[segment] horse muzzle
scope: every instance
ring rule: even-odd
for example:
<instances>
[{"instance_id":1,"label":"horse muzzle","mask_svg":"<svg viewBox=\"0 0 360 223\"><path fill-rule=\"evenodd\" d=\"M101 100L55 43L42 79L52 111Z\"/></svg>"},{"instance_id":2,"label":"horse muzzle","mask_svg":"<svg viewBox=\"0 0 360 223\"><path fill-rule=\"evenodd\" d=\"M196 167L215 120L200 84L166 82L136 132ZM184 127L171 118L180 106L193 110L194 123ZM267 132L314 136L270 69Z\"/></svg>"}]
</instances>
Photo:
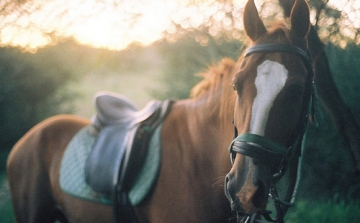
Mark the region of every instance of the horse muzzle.
<instances>
[{"instance_id":1,"label":"horse muzzle","mask_svg":"<svg viewBox=\"0 0 360 223\"><path fill-rule=\"evenodd\" d=\"M247 214L260 213L264 211L266 207L268 199L269 190L268 183L258 178L257 170L253 173L244 174L242 180L238 177L243 175L241 174L239 175L235 170L227 175L225 179L225 193L227 197L230 202L232 210L240 214Z\"/></svg>"}]
</instances>

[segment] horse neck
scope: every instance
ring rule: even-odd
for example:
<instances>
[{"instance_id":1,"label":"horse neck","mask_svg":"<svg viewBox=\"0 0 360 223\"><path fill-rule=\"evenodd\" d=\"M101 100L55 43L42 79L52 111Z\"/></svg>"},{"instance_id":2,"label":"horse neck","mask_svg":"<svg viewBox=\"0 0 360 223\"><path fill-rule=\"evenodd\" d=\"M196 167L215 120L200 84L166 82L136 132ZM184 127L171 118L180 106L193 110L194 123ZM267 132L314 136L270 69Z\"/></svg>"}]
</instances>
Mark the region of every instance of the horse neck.
<instances>
[{"instance_id":1,"label":"horse neck","mask_svg":"<svg viewBox=\"0 0 360 223\"><path fill-rule=\"evenodd\" d=\"M200 98L187 100L176 103L174 109L178 111L181 128L182 133L178 136L184 138L180 139L183 142L187 142L181 149L186 154L190 156L189 159L197 159L207 164L206 169L216 175L216 177L223 179L230 167L229 155L227 150L228 146L232 139L233 135L233 128L232 124L233 108L234 103L222 103L221 94L216 94L211 96L211 98L204 96ZM224 104L231 104L230 108L223 108Z\"/></svg>"}]
</instances>

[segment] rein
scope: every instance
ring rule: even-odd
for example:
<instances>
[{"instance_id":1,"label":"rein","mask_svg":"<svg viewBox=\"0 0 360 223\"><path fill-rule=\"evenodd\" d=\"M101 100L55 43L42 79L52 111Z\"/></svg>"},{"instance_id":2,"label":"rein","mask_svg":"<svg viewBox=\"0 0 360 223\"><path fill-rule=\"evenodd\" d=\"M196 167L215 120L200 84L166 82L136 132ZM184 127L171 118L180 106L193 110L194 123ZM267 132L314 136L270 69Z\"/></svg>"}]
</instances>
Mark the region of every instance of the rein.
<instances>
[{"instance_id":1,"label":"rein","mask_svg":"<svg viewBox=\"0 0 360 223\"><path fill-rule=\"evenodd\" d=\"M241 222L252 223L256 222L261 223L257 216L262 215L268 222L274 222L283 223L288 208L294 205L297 191L301 176L302 154L305 146L303 146L306 136L307 127L310 120L315 120L314 116L317 97L315 85L313 82L314 75L310 53L305 53L301 48L288 44L260 44L249 48L245 53L244 57L257 53L288 53L298 56L302 61L308 73L306 84L302 109L297 127L295 140L292 146L287 148L265 137L249 133L245 133L238 136L236 126L234 130L235 135L234 139L229 147L231 161L233 164L236 153L238 153L258 159L273 170L275 170L272 177L272 183L270 190L269 197L273 198L277 214L275 218L270 217L271 211L266 211L263 213L256 213L252 215L246 215L242 217ZM290 180L284 200L280 199L275 185L284 175L288 169Z\"/></svg>"}]
</instances>

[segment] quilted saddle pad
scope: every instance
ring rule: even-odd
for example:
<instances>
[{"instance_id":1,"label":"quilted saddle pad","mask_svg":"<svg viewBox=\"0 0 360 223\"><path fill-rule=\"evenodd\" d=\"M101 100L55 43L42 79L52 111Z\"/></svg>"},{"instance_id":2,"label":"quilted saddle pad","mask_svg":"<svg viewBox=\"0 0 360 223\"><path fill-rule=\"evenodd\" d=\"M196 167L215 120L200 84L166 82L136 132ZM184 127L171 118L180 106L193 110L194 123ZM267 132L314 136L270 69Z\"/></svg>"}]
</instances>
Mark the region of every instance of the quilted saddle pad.
<instances>
[{"instance_id":1,"label":"quilted saddle pad","mask_svg":"<svg viewBox=\"0 0 360 223\"><path fill-rule=\"evenodd\" d=\"M88 157L95 142L96 138L88 132L88 127L85 127L77 133L75 137L70 142L64 153L64 155L61 163L60 174L60 185L63 191L73 196L90 201L100 203L107 205L113 205L113 198L107 195L99 193L93 190L85 181L84 169L87 158ZM149 150L144 165L136 179L134 185L129 192L129 197L130 203L134 206L138 205L148 194L157 179L161 164L161 133L162 125L159 125L155 131L150 142Z\"/></svg>"}]
</instances>

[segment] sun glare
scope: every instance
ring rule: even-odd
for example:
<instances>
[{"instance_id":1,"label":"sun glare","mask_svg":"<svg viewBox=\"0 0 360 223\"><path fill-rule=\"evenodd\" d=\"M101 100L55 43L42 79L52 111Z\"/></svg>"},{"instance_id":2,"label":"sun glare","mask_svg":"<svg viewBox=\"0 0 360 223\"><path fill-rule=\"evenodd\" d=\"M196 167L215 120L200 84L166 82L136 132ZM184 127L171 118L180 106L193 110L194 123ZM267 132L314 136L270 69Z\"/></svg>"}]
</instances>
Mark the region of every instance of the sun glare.
<instances>
[{"instance_id":1,"label":"sun glare","mask_svg":"<svg viewBox=\"0 0 360 223\"><path fill-rule=\"evenodd\" d=\"M233 26L241 28L238 24L233 24L231 19L221 10L223 6L229 13L233 8L213 0L197 2L191 0L187 2L182 0L138 0L134 1L130 0L119 1L113 0L81 0L73 1L53 0L49 1L43 0L29 0L21 5L17 6L10 0L6 0L0 7L5 8L7 13L0 14L0 42L2 46L10 45L26 49L35 50L40 47L53 43L58 39L71 37L81 44L116 50L121 50L135 43L143 45L151 44L166 37L165 33L174 34L169 39L185 33L189 30L197 29L203 26L212 26L208 30L210 34L215 36L223 29L231 30ZM245 0L236 0L233 4L244 5ZM202 39L202 44L207 42ZM178 32L180 26L182 31Z\"/></svg>"},{"instance_id":2,"label":"sun glare","mask_svg":"<svg viewBox=\"0 0 360 223\"><path fill-rule=\"evenodd\" d=\"M0 14L0 45L5 46L9 45L32 50L54 43L58 39L71 37L81 44L116 50L121 50L134 43L148 45L164 38L174 42L178 37L192 30L202 29L214 37L225 34L226 39L240 39L242 30L242 11L246 0L233 0L233 3L210 0L201 1L193 0L155 0L151 1L145 0L125 0L121 1L115 0L77 0L73 1L53 0L29 0L19 6L11 0L3 0L0 6L3 10ZM354 8L360 10L360 1L349 0L352 4L346 3L349 1L330 0L329 3L340 10L351 12ZM360 28L359 13L348 13L347 16L355 28ZM206 45L208 39L205 35L196 38L201 44ZM341 30L347 35L354 35L353 31L345 27ZM256 0L258 7L264 1ZM267 13L265 9L263 13Z\"/></svg>"}]
</instances>

